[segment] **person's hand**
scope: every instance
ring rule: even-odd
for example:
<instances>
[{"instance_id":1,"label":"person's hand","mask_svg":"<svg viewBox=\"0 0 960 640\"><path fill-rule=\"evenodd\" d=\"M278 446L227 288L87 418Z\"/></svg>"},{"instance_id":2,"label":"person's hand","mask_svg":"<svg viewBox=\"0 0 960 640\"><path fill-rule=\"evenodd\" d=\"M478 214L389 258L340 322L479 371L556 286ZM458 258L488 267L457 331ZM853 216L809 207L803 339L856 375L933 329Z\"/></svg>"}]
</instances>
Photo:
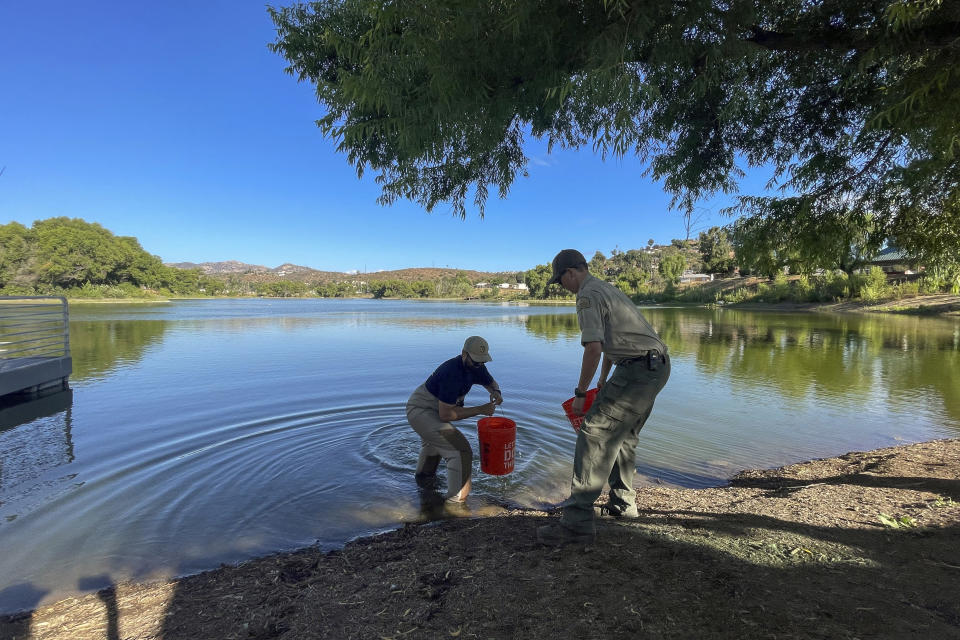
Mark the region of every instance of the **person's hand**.
<instances>
[{"instance_id":1,"label":"person's hand","mask_svg":"<svg viewBox=\"0 0 960 640\"><path fill-rule=\"evenodd\" d=\"M490 393L490 401L498 405L502 404L503 402L502 392L500 390L496 390Z\"/></svg>"},{"instance_id":2,"label":"person's hand","mask_svg":"<svg viewBox=\"0 0 960 640\"><path fill-rule=\"evenodd\" d=\"M492 416L495 413L496 403L492 401L480 406L479 408L482 413L488 416Z\"/></svg>"},{"instance_id":3,"label":"person's hand","mask_svg":"<svg viewBox=\"0 0 960 640\"><path fill-rule=\"evenodd\" d=\"M572 405L572 409L575 415L579 416L584 414L583 408L586 399L582 397L576 397Z\"/></svg>"}]
</instances>

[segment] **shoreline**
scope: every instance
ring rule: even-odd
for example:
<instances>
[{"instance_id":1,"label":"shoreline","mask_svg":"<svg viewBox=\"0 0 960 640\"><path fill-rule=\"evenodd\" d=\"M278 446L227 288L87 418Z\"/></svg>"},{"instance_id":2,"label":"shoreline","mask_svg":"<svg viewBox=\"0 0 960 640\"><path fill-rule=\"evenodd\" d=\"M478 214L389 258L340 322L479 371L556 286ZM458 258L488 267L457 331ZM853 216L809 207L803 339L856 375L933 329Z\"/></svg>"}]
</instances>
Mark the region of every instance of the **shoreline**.
<instances>
[{"instance_id":1,"label":"shoreline","mask_svg":"<svg viewBox=\"0 0 960 640\"><path fill-rule=\"evenodd\" d=\"M643 488L636 491L641 517L634 521L599 520L597 544L550 549L534 543L535 526L556 518L556 512L507 507L490 516L439 511L434 521L407 525L383 534L357 539L332 552L307 547L177 579L143 584L126 583L22 613L0 617L0 639L69 640L122 637L163 640L194 638L316 638L557 637L746 638L960 638L960 437L844 454L773 469L741 471L727 486L702 489Z\"/></svg>"},{"instance_id":2,"label":"shoreline","mask_svg":"<svg viewBox=\"0 0 960 640\"><path fill-rule=\"evenodd\" d=\"M642 302L637 306L644 307L718 308L751 311L807 312L820 313L845 313L935 316L960 316L960 297L948 294L932 294L913 298L879 302L850 301L830 303L804 303L782 302L773 303L749 302L730 304L681 302ZM303 300L307 299L326 300L318 297L299 298L247 296L231 297L212 297L205 297L141 299L143 298L67 299L69 305L98 304L167 304L181 300ZM546 300L526 299L492 300L465 300L458 298L384 298L389 301L408 300L423 302L487 302L539 306L574 306L574 300ZM366 297L338 298L346 300L370 300L374 298Z\"/></svg>"},{"instance_id":3,"label":"shoreline","mask_svg":"<svg viewBox=\"0 0 960 640\"><path fill-rule=\"evenodd\" d=\"M960 296L945 294L932 294L913 298L880 302L849 301L830 303L766 303L748 302L726 305L716 305L724 308L748 310L771 310L824 313L852 313L873 314L884 313L896 315L960 316Z\"/></svg>"}]
</instances>

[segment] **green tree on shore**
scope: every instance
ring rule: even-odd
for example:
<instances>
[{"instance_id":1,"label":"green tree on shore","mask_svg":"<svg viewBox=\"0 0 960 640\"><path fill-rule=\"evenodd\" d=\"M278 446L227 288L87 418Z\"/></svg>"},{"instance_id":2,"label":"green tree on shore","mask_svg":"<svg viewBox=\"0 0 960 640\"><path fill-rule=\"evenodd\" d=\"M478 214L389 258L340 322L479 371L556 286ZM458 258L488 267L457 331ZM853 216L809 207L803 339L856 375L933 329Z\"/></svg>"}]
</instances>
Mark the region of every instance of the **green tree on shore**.
<instances>
[{"instance_id":1,"label":"green tree on shore","mask_svg":"<svg viewBox=\"0 0 960 640\"><path fill-rule=\"evenodd\" d=\"M524 277L524 281L527 285L529 294L532 298L544 298L547 294L547 282L552 275L552 269L551 265L541 264L525 272Z\"/></svg>"},{"instance_id":2,"label":"green tree on shore","mask_svg":"<svg viewBox=\"0 0 960 640\"><path fill-rule=\"evenodd\" d=\"M704 267L705 273L726 273L732 271L735 265L734 256L734 249L725 229L716 226L699 234L698 247Z\"/></svg>"},{"instance_id":3,"label":"green tree on shore","mask_svg":"<svg viewBox=\"0 0 960 640\"><path fill-rule=\"evenodd\" d=\"M607 275L608 265L608 260L602 252L597 251L588 263L589 271L593 276L601 279L605 279Z\"/></svg>"},{"instance_id":4,"label":"green tree on shore","mask_svg":"<svg viewBox=\"0 0 960 640\"><path fill-rule=\"evenodd\" d=\"M30 230L18 222L12 222L6 225L0 225L0 289L10 286L17 287L26 287L32 285L33 258L32 254Z\"/></svg>"},{"instance_id":5,"label":"green tree on shore","mask_svg":"<svg viewBox=\"0 0 960 640\"><path fill-rule=\"evenodd\" d=\"M681 277L686 266L686 260L683 254L678 250L674 249L665 252L659 263L659 272L667 282L675 284L680 282Z\"/></svg>"},{"instance_id":6,"label":"green tree on shore","mask_svg":"<svg viewBox=\"0 0 960 640\"><path fill-rule=\"evenodd\" d=\"M0 226L0 289L15 294L55 293L62 294L73 291L87 295L97 292L95 287L122 287L115 292L130 298L145 290L165 291L183 295L195 294L202 291L220 292L224 287L222 282L202 275L198 270L181 270L164 265L160 258L145 251L134 237L118 237L100 225L77 218L57 217L34 222L29 229L15 222Z\"/></svg>"},{"instance_id":7,"label":"green tree on shore","mask_svg":"<svg viewBox=\"0 0 960 640\"><path fill-rule=\"evenodd\" d=\"M773 217L742 218L732 225L732 235L737 257L741 266L767 275L784 267L795 273L811 273L817 270L841 270L849 275L865 267L882 246L885 238L873 222L874 216L868 215L858 222L848 218L831 218L814 209L806 210L790 221Z\"/></svg>"}]
</instances>

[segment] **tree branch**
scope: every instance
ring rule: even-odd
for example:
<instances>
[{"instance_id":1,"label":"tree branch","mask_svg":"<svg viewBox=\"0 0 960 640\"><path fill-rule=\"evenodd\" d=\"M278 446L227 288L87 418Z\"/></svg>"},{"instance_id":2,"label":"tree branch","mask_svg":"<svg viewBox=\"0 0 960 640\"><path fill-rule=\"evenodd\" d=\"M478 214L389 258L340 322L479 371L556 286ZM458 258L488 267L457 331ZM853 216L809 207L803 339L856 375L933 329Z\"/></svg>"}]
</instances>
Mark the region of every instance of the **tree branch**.
<instances>
[{"instance_id":1,"label":"tree branch","mask_svg":"<svg viewBox=\"0 0 960 640\"><path fill-rule=\"evenodd\" d=\"M861 51L885 44L891 44L891 36L881 29L864 30L860 29L851 30L826 27L820 31L801 36L796 33L775 31L754 25L749 28L752 35L744 39L770 51L803 52L827 49L843 51L856 50ZM902 52L919 51L950 46L960 40L960 21L934 24L912 31L908 40L901 40Z\"/></svg>"},{"instance_id":2,"label":"tree branch","mask_svg":"<svg viewBox=\"0 0 960 640\"><path fill-rule=\"evenodd\" d=\"M893 140L893 134L891 133L881 142L871 159L865 163L863 167L853 175L845 178L842 178L817 190L813 195L817 197L838 188L841 184L851 182L861 177L876 165L879 161L883 153Z\"/></svg>"}]
</instances>

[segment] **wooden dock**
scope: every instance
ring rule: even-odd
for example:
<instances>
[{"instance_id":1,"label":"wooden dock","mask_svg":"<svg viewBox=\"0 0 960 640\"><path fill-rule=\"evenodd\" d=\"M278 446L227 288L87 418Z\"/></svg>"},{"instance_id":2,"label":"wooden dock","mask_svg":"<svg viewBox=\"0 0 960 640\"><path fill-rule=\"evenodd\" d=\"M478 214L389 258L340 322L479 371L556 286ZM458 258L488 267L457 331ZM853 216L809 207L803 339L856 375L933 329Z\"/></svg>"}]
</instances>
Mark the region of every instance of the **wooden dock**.
<instances>
[{"instance_id":1,"label":"wooden dock","mask_svg":"<svg viewBox=\"0 0 960 640\"><path fill-rule=\"evenodd\" d=\"M72 359L70 354L68 305L64 297L0 297L0 398L12 394L34 395L47 390L66 389L72 369Z\"/></svg>"}]
</instances>

